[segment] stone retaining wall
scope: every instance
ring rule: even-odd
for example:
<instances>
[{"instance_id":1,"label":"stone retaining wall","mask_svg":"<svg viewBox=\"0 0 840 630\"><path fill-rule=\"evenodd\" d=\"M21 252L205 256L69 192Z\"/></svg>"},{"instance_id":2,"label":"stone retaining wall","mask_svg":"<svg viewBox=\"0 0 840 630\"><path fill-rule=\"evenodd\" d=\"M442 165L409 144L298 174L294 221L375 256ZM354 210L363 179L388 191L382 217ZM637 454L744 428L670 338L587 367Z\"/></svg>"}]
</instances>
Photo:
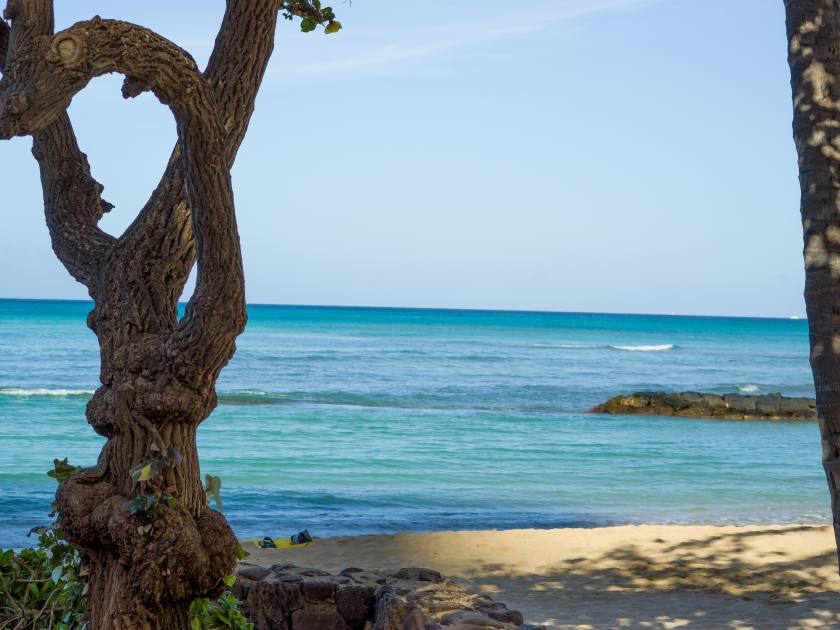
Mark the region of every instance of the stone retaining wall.
<instances>
[{"instance_id":1,"label":"stone retaining wall","mask_svg":"<svg viewBox=\"0 0 840 630\"><path fill-rule=\"evenodd\" d=\"M244 604L245 610L257 630L481 630L502 629L537 630L537 626L525 625L521 614L483 595L470 594L435 571L421 568L402 569L394 573L366 571L349 567L336 576L320 570L289 565L274 565L269 569L260 566L244 565L239 568L235 593Z\"/></svg>"}]
</instances>

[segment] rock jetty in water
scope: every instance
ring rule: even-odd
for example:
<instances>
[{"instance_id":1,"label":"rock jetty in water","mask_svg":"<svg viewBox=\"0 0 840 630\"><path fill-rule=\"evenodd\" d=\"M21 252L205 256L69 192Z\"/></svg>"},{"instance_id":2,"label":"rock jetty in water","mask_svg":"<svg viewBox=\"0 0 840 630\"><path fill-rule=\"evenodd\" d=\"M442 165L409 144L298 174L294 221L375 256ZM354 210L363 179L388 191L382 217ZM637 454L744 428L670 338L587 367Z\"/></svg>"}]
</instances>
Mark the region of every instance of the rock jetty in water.
<instances>
[{"instance_id":1,"label":"rock jetty in water","mask_svg":"<svg viewBox=\"0 0 840 630\"><path fill-rule=\"evenodd\" d=\"M722 395L693 392L658 392L641 392L616 396L590 410L590 413L669 416L700 418L784 420L813 420L817 418L815 401L809 398L785 397L780 394L754 395L727 394Z\"/></svg>"}]
</instances>

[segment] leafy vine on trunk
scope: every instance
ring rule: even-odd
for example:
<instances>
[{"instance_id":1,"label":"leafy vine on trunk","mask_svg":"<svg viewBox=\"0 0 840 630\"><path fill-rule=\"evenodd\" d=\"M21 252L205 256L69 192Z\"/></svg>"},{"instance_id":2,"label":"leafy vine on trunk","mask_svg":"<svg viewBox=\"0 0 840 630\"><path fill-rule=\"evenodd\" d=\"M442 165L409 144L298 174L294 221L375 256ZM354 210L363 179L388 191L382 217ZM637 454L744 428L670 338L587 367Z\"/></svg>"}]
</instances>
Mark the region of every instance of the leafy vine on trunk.
<instances>
[{"instance_id":1,"label":"leafy vine on trunk","mask_svg":"<svg viewBox=\"0 0 840 630\"><path fill-rule=\"evenodd\" d=\"M302 31L322 25L328 34L341 28L330 8L317 1L229 0L207 69L202 72L188 53L151 30L130 23L96 17L54 33L53 0L9 0L0 25L0 139L30 135L41 174L46 220L55 253L71 275L86 286L95 304L87 322L101 345L101 385L87 406L87 419L95 431L107 438L96 467L79 471L59 487L56 498L62 530L90 560L88 611L93 629L189 628L189 606L194 599L219 595L236 561L237 541L221 514L209 508L200 479L195 437L197 427L216 406L215 381L235 350L235 340L246 324L243 270L229 173L245 134L273 45L278 12L301 18ZM123 95L128 98L150 91L173 112L179 138L158 186L129 229L118 238L101 231L97 223L111 208L78 145L66 108L92 78L109 73L124 74ZM197 286L179 320L177 302L194 264L198 271Z\"/></svg>"}]
</instances>

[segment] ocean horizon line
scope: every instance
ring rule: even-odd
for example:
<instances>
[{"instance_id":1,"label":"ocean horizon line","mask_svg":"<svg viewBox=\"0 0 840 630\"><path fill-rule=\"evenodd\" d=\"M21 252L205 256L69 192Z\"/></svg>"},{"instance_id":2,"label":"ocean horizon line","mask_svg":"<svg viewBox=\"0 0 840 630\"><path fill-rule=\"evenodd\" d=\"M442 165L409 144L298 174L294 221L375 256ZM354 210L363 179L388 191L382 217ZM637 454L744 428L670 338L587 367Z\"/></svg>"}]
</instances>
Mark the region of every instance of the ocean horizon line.
<instances>
[{"instance_id":1,"label":"ocean horizon line","mask_svg":"<svg viewBox=\"0 0 840 630\"><path fill-rule=\"evenodd\" d=\"M795 314L790 316L724 315L669 313L631 312L571 311L529 309L508 309L436 307L360 305L272 303L257 302L246 302L246 307L269 308L304 309L359 310L378 311L401 311L498 314L598 316L676 318L712 319L727 320L752 320L807 321L807 317ZM38 303L87 304L93 306L94 300L54 298L34 298L4 297L0 296L0 301L11 302ZM179 306L185 306L188 302L178 301Z\"/></svg>"}]
</instances>

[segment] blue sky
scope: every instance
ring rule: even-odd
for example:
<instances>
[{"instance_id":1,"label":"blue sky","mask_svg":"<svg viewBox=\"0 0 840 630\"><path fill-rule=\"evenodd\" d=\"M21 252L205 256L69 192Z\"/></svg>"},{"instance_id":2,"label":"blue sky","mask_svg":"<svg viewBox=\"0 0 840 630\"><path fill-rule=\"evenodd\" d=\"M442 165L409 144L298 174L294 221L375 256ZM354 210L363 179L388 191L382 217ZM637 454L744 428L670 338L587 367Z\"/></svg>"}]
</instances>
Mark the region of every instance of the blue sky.
<instances>
[{"instance_id":1,"label":"blue sky","mask_svg":"<svg viewBox=\"0 0 840 630\"><path fill-rule=\"evenodd\" d=\"M246 140L233 173L250 302L786 316L804 313L796 159L790 131L790 102L782 3L759 0L562 0L523 3L465 0L410 2L356 0L350 5L333 4L345 28L339 35L302 34L291 24L280 25L275 54ZM129 224L159 178L176 135L169 112L148 95L127 103L120 98L118 77L100 78L74 100L71 112L82 146L115 209L102 226L117 234ZM4 228L0 235L0 297L81 298L86 296L53 257L43 219L40 185L28 138L0 144L5 182ZM209 54L224 4L222 0L114 3L101 0L56 0L59 26L97 14L127 19L153 28L190 50L202 64Z\"/></svg>"}]
</instances>

